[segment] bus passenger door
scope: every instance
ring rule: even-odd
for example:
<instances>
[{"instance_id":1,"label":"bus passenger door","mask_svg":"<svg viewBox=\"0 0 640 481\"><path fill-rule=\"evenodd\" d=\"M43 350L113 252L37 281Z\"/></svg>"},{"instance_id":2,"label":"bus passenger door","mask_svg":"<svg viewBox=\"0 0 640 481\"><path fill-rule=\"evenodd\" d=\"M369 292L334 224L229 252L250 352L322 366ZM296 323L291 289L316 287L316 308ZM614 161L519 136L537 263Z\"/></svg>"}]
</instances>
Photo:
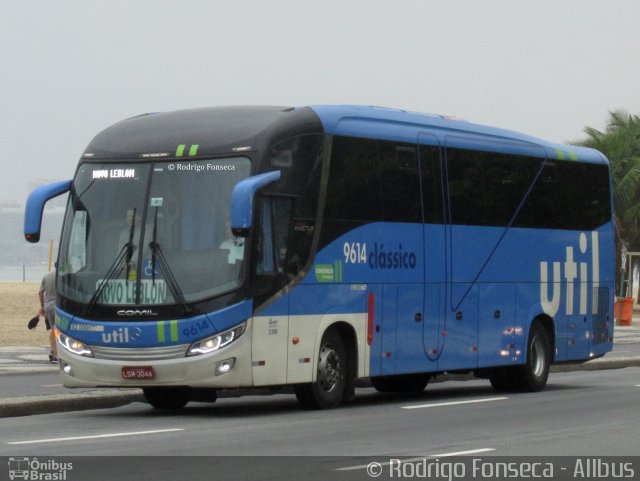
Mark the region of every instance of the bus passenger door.
<instances>
[{"instance_id":1,"label":"bus passenger door","mask_svg":"<svg viewBox=\"0 0 640 481\"><path fill-rule=\"evenodd\" d=\"M424 306L422 326L423 347L431 370L437 370L436 363L442 352L444 340L444 319L446 268L446 246L445 241L446 235L444 219L442 162L438 139L430 134L420 133L419 138L419 153L422 188L423 215L424 219L423 230L423 251L425 269L424 278Z\"/></svg>"},{"instance_id":2,"label":"bus passenger door","mask_svg":"<svg viewBox=\"0 0 640 481\"><path fill-rule=\"evenodd\" d=\"M449 288L449 298L446 302L446 315L444 327L441 334L444 336L442 354L438 361L438 370L444 370L470 369L477 367L478 359L478 309L479 297L477 284L473 285L469 283L454 283Z\"/></svg>"}]
</instances>

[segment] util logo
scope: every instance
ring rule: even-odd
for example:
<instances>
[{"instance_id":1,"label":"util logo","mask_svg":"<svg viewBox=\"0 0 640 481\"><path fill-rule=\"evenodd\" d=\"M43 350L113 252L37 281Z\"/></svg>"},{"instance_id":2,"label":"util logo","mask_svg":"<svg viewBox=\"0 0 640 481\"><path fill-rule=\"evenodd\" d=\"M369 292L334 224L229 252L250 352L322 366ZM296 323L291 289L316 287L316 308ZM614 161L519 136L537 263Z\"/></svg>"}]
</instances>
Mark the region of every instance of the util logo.
<instances>
[{"instance_id":1,"label":"util logo","mask_svg":"<svg viewBox=\"0 0 640 481\"><path fill-rule=\"evenodd\" d=\"M136 327L131 328L127 327L122 327L113 330L110 332L102 334L102 340L105 344L116 343L127 343L131 341L136 341L142 337L142 331L140 328Z\"/></svg>"},{"instance_id":2,"label":"util logo","mask_svg":"<svg viewBox=\"0 0 640 481\"><path fill-rule=\"evenodd\" d=\"M591 246L588 245L587 233L580 233L579 240L579 252L576 259L574 255L574 246L566 246L565 262L552 262L553 280L549 281L549 262L540 262L540 301L545 313L554 317L558 312L561 304L562 292L562 282L565 281L566 315L574 315L575 284L577 280L579 293L579 314L586 315L588 310L588 286L590 281L593 288L592 309L593 314L598 314L598 291L600 276L599 253L599 238L597 232L591 232ZM549 283L552 287L552 295L549 299ZM589 274L589 263L591 268L591 274Z\"/></svg>"}]
</instances>

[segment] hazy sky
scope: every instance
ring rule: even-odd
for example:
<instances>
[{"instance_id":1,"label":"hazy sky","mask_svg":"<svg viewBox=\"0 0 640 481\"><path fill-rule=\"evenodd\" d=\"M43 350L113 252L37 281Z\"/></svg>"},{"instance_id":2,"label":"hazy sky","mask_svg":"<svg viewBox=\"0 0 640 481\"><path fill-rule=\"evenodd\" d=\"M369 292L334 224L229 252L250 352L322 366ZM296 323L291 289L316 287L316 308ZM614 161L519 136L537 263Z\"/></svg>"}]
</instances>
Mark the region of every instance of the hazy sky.
<instances>
[{"instance_id":1,"label":"hazy sky","mask_svg":"<svg viewBox=\"0 0 640 481\"><path fill-rule=\"evenodd\" d=\"M2 168L0 200L25 201L28 181L71 178L80 155L94 135L114 122L141 113L204 106L239 104L301 105L327 103L371 104L434 113L459 115L471 121L512 129L556 141L580 139L585 125L603 129L609 110L622 108L640 114L640 3L636 0L501 0L497 1L367 0L231 0L127 1L116 0L4 0L0 20L1 98L0 113Z\"/></svg>"}]
</instances>

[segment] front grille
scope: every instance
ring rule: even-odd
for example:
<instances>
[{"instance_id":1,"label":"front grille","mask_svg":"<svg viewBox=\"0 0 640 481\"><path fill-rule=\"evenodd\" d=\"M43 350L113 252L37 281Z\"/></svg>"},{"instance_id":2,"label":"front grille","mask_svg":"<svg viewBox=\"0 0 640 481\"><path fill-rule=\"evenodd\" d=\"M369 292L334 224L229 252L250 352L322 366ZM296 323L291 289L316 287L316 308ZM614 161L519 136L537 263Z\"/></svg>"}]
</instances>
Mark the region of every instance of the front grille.
<instances>
[{"instance_id":1,"label":"front grille","mask_svg":"<svg viewBox=\"0 0 640 481\"><path fill-rule=\"evenodd\" d=\"M114 348L98 346L90 346L95 358L100 359L132 361L145 361L184 358L190 345L186 344L184 345L176 345L163 347L145 348Z\"/></svg>"}]
</instances>

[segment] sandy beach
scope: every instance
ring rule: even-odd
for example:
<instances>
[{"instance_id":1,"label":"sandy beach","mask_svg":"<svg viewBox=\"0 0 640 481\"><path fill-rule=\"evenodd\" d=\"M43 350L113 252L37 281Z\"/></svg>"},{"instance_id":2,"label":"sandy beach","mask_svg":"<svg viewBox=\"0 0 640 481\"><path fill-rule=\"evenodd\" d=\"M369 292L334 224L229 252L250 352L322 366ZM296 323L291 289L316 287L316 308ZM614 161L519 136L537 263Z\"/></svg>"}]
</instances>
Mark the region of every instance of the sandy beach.
<instances>
[{"instance_id":1,"label":"sandy beach","mask_svg":"<svg viewBox=\"0 0 640 481\"><path fill-rule=\"evenodd\" d=\"M39 303L38 297L39 283L35 282L0 282L0 322L2 326L0 333L0 346L19 345L27 346L40 345L48 345L48 333L43 319L34 331L30 331L27 327L28 320L38 313Z\"/></svg>"}]
</instances>

